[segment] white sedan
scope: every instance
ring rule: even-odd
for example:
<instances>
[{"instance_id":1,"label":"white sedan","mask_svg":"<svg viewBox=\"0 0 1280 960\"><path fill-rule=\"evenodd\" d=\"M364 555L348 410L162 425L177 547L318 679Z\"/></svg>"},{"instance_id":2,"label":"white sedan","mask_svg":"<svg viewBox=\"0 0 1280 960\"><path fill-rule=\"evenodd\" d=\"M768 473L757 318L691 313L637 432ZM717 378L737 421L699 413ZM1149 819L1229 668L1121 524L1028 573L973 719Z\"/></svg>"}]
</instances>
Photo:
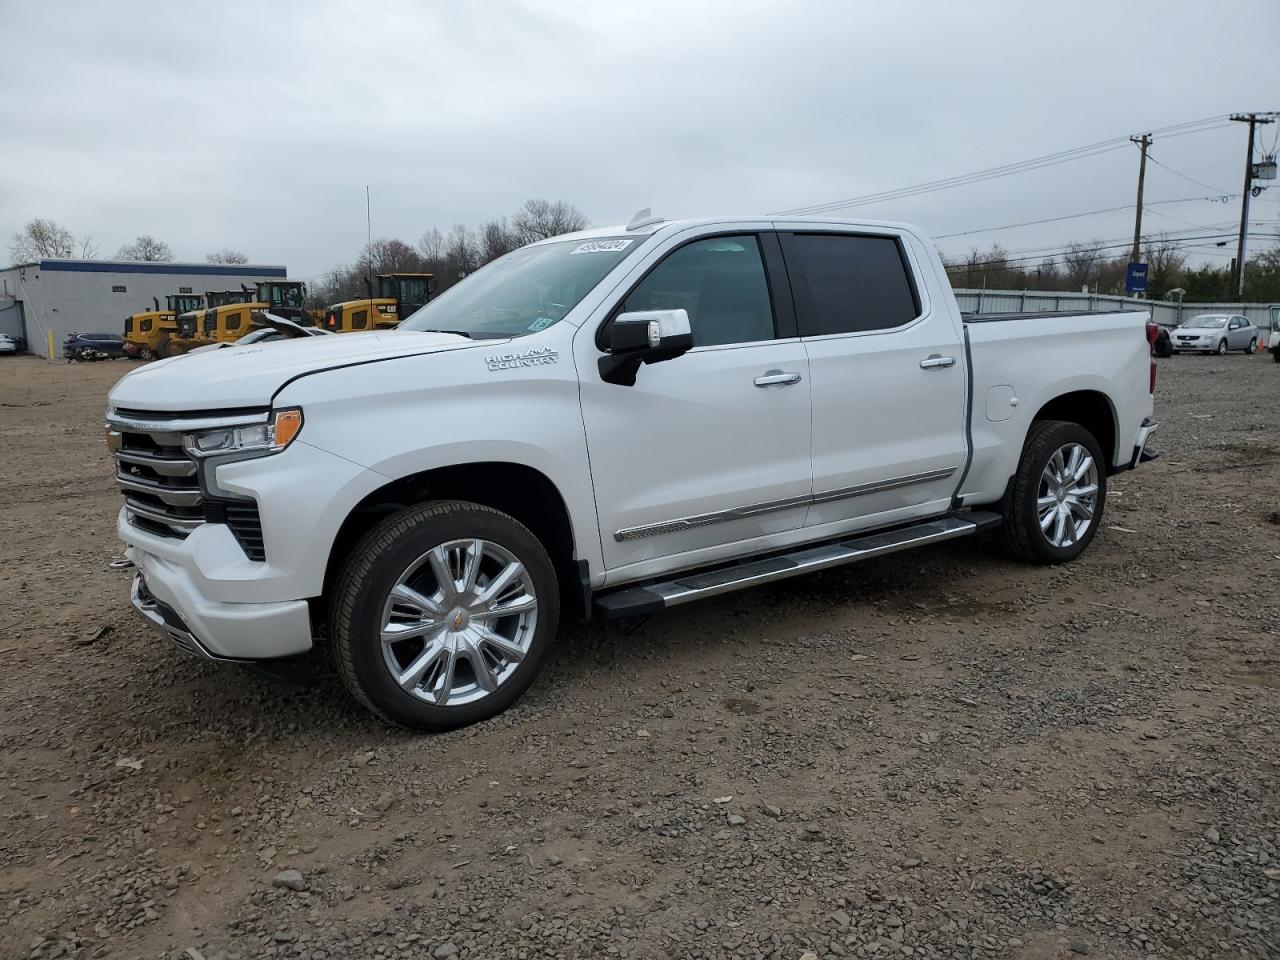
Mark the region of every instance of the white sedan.
<instances>
[{"instance_id":1,"label":"white sedan","mask_svg":"<svg viewBox=\"0 0 1280 960\"><path fill-rule=\"evenodd\" d=\"M18 352L17 342L14 338L6 334L0 334L0 354L13 354Z\"/></svg>"}]
</instances>

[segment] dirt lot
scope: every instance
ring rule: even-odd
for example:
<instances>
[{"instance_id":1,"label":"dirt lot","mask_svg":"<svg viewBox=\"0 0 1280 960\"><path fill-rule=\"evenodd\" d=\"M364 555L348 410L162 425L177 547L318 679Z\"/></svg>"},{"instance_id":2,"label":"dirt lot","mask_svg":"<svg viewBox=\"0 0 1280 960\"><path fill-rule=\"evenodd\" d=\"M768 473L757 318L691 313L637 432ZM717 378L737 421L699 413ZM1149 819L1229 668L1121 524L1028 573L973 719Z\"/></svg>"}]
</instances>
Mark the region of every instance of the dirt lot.
<instances>
[{"instance_id":1,"label":"dirt lot","mask_svg":"<svg viewBox=\"0 0 1280 960\"><path fill-rule=\"evenodd\" d=\"M0 957L647 957L1280 957L1280 526L1268 516L1280 508L1279 366L1239 356L1163 360L1158 398L1161 462L1113 481L1105 528L1080 562L1058 570L1015 565L970 540L682 608L627 630L601 623L569 629L533 691L503 718L447 736L412 736L375 722L352 705L332 678L301 692L191 658L134 622L124 575L110 571L118 502L100 433L104 394L126 363L66 366L26 358L0 361L0 655Z\"/></svg>"}]
</instances>

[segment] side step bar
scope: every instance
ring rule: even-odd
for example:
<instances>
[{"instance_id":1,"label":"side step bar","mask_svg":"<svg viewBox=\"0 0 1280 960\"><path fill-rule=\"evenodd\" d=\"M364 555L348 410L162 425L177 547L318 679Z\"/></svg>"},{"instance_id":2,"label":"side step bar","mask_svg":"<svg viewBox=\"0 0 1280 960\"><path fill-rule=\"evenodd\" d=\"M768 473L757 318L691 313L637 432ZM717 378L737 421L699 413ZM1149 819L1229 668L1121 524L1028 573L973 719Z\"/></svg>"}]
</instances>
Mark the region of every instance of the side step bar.
<instances>
[{"instance_id":1,"label":"side step bar","mask_svg":"<svg viewBox=\"0 0 1280 960\"><path fill-rule=\"evenodd\" d=\"M929 544L971 535L999 525L1003 518L994 512L966 512L908 526L802 549L795 552L681 576L672 580L627 587L595 598L595 609L606 618L632 617L651 614L682 603Z\"/></svg>"}]
</instances>

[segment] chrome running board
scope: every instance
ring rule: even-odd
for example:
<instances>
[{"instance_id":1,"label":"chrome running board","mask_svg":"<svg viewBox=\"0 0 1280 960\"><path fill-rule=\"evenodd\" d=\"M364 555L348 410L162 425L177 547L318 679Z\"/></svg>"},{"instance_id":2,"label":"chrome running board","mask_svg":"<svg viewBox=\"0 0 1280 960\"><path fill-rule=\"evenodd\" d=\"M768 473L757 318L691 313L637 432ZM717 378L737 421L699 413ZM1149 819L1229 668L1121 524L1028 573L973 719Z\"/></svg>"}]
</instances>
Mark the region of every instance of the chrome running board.
<instances>
[{"instance_id":1,"label":"chrome running board","mask_svg":"<svg viewBox=\"0 0 1280 960\"><path fill-rule=\"evenodd\" d=\"M690 601L888 554L915 547L971 535L998 525L1002 521L999 514L988 512L966 512L912 525L801 549L794 552L689 574L665 581L626 587L595 597L595 609L606 618L614 618L646 615Z\"/></svg>"}]
</instances>

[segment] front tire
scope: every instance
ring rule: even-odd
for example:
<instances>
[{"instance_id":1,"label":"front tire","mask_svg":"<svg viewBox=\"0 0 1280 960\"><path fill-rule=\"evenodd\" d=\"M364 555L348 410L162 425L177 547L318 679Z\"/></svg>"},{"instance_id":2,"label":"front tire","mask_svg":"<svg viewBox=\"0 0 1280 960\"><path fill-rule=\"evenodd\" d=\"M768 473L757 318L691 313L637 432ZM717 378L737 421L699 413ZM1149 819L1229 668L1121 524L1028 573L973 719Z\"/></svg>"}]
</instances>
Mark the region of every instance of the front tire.
<instances>
[{"instance_id":1,"label":"front tire","mask_svg":"<svg viewBox=\"0 0 1280 960\"><path fill-rule=\"evenodd\" d=\"M554 567L544 547L528 529L510 516L485 506L463 501L437 501L404 509L383 520L361 539L347 559L336 582L330 616L330 630L338 672L354 697L380 716L409 728L433 731L448 730L485 720L505 710L530 686L558 629L559 593Z\"/></svg>"},{"instance_id":2,"label":"front tire","mask_svg":"<svg viewBox=\"0 0 1280 960\"><path fill-rule=\"evenodd\" d=\"M1056 564L1072 561L1086 549L1095 534L1104 512L1106 493L1106 462L1094 435L1079 424L1062 421L1036 421L1029 432L1017 470L999 537L1007 552L1020 560L1043 564Z\"/></svg>"},{"instance_id":3,"label":"front tire","mask_svg":"<svg viewBox=\"0 0 1280 960\"><path fill-rule=\"evenodd\" d=\"M1221 356L1225 356L1228 352L1227 342L1224 338L1217 345L1216 353Z\"/></svg>"}]
</instances>

